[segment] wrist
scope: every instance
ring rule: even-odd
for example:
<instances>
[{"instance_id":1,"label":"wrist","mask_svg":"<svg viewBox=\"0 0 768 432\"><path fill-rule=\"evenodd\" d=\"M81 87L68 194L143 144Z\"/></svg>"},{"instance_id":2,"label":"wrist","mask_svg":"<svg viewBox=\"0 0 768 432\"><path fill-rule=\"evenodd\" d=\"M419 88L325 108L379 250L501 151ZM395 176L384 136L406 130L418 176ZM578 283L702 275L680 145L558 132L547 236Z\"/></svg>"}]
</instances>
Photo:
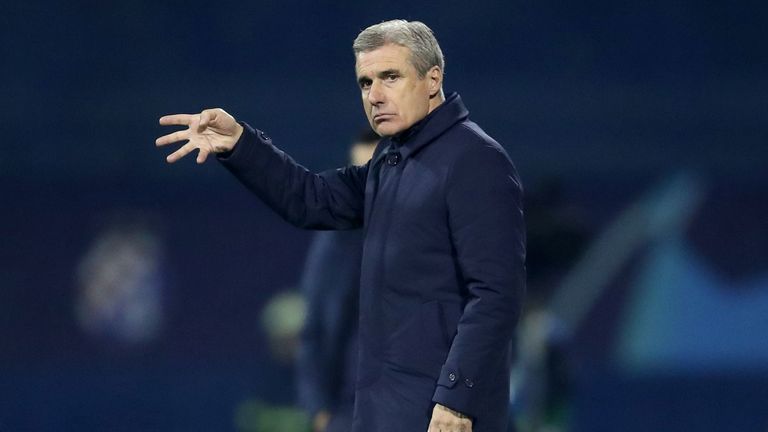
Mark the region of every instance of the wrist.
<instances>
[{"instance_id":1,"label":"wrist","mask_svg":"<svg viewBox=\"0 0 768 432\"><path fill-rule=\"evenodd\" d=\"M244 130L243 126L239 123L235 123L236 128L235 132L233 135L233 141L232 148L235 148L234 147L241 137Z\"/></svg>"},{"instance_id":2,"label":"wrist","mask_svg":"<svg viewBox=\"0 0 768 432\"><path fill-rule=\"evenodd\" d=\"M235 123L235 129L231 136L231 144L225 142L217 146L214 146L213 149L219 159L227 159L232 155L234 151L241 139L243 139L244 127L239 123Z\"/></svg>"},{"instance_id":3,"label":"wrist","mask_svg":"<svg viewBox=\"0 0 768 432\"><path fill-rule=\"evenodd\" d=\"M452 409L438 403L436 403L436 407L443 410L448 412L453 415L459 418L465 419L469 419L471 417L467 415L458 411Z\"/></svg>"}]
</instances>

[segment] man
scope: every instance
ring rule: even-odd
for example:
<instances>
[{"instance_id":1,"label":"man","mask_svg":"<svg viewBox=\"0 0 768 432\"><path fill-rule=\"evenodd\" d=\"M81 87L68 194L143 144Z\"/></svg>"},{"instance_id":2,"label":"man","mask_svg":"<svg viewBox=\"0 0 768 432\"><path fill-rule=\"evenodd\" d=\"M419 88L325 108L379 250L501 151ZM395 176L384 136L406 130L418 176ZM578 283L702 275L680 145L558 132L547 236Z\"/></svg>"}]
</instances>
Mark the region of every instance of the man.
<instances>
[{"instance_id":1,"label":"man","mask_svg":"<svg viewBox=\"0 0 768 432\"><path fill-rule=\"evenodd\" d=\"M444 64L442 53L430 29L422 23L394 20L369 27L359 34L353 45L364 110L373 129L383 137L370 163L313 174L271 144L271 139L218 108L193 115L171 115L159 119L162 125L184 125L189 127L157 139L157 145L190 140L166 159L172 163L197 148L199 164L211 153L244 184L290 223L304 228L337 229L364 228L359 314L359 357L353 432L437 431L502 431L506 426L512 337L520 311L525 282L525 244L521 186L515 169L503 148L468 119L468 112L457 93L445 97L442 88Z\"/></svg>"},{"instance_id":2,"label":"man","mask_svg":"<svg viewBox=\"0 0 768 432\"><path fill-rule=\"evenodd\" d=\"M347 432L351 429L356 375L358 298L363 237L361 230L318 231L309 248L300 287L307 304L307 314L302 335L297 374L300 400L312 419L313 432ZM370 160L380 137L368 127L357 138L350 150L350 160L353 165L364 165Z\"/></svg>"}]
</instances>

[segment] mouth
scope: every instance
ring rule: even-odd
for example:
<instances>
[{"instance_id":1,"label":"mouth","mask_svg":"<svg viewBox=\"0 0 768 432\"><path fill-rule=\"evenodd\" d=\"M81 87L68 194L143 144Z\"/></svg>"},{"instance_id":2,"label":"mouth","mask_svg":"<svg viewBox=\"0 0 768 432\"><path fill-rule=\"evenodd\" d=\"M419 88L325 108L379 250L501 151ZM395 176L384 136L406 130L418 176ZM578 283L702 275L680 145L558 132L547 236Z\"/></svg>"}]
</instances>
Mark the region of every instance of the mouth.
<instances>
[{"instance_id":1,"label":"mouth","mask_svg":"<svg viewBox=\"0 0 768 432\"><path fill-rule=\"evenodd\" d=\"M378 124L385 121L390 120L393 116L394 118L394 114L388 114L378 113L380 114L375 114L372 119L374 123Z\"/></svg>"}]
</instances>

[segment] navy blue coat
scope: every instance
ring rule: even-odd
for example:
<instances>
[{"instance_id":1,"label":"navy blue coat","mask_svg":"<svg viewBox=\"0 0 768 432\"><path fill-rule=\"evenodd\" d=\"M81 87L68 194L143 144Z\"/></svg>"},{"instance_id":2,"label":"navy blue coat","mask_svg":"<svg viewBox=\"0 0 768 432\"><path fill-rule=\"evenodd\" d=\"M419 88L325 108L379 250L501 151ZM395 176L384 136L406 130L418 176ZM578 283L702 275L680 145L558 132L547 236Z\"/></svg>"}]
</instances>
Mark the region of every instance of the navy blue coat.
<instances>
[{"instance_id":1,"label":"navy blue coat","mask_svg":"<svg viewBox=\"0 0 768 432\"><path fill-rule=\"evenodd\" d=\"M365 226L360 288L359 357L353 432L426 431L435 402L472 416L474 432L504 431L507 421L512 340L525 289L525 232L522 208L522 189L516 170L504 149L468 118L468 111L456 93L408 131L380 142L369 164L311 173L273 145L270 138L246 125L243 135L231 153L218 155L219 160L243 183L291 224L308 229L347 229Z\"/></svg>"}]
</instances>

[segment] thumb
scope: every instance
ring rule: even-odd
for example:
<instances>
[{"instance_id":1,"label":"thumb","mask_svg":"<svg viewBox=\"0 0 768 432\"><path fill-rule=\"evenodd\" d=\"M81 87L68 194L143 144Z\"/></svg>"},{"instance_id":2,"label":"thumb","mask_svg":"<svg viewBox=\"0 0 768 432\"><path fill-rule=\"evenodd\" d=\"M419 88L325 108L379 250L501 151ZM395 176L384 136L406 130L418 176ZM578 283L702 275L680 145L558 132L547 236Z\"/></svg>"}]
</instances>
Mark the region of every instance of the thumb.
<instances>
[{"instance_id":1,"label":"thumb","mask_svg":"<svg viewBox=\"0 0 768 432\"><path fill-rule=\"evenodd\" d=\"M215 124L216 118L216 110L210 109L201 112L200 116L200 120L198 126L198 133L203 131L210 125Z\"/></svg>"}]
</instances>

